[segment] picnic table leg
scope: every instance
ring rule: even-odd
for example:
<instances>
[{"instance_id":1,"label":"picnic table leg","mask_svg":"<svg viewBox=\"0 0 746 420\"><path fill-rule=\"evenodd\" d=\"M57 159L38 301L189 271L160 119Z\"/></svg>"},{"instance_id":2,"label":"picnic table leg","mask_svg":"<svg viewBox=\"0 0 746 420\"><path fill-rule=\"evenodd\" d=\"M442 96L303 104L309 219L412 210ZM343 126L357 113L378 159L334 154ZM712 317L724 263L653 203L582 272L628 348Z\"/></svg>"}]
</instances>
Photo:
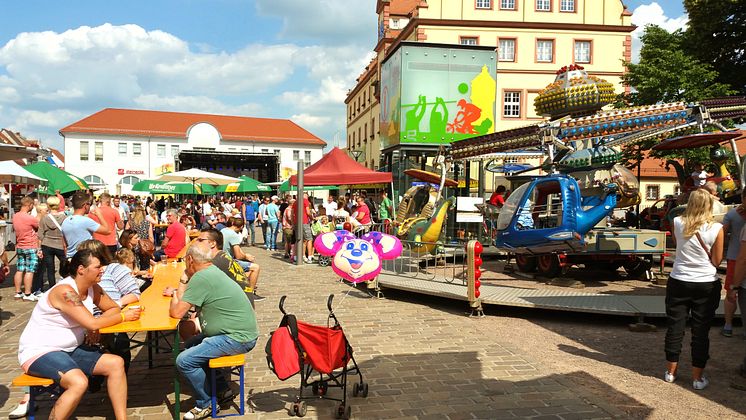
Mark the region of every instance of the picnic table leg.
<instances>
[{"instance_id":1,"label":"picnic table leg","mask_svg":"<svg viewBox=\"0 0 746 420\"><path fill-rule=\"evenodd\" d=\"M153 368L153 359L152 361L153 355L152 349L153 343L153 336L152 334L149 330L146 334L146 338L148 353L148 368L151 369ZM154 344L157 345L157 339Z\"/></svg>"},{"instance_id":2,"label":"picnic table leg","mask_svg":"<svg viewBox=\"0 0 746 420\"><path fill-rule=\"evenodd\" d=\"M180 352L179 345L179 333L177 328L174 333L174 337L172 347L173 356L174 364L174 391L175 397L173 418L176 420L180 419L180 387L179 374L178 369L176 363L176 359Z\"/></svg>"}]
</instances>

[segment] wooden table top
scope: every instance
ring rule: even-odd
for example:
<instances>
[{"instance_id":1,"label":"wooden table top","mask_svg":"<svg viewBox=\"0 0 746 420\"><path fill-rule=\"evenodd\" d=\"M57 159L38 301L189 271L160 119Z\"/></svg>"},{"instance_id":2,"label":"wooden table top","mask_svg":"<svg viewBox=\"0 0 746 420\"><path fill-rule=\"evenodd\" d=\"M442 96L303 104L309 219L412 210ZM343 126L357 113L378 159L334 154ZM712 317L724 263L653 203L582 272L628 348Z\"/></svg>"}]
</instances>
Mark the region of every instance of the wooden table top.
<instances>
[{"instance_id":1,"label":"wooden table top","mask_svg":"<svg viewBox=\"0 0 746 420\"><path fill-rule=\"evenodd\" d=\"M157 263L154 268L152 285L141 294L140 301L131 305L139 305L143 308L140 319L136 321L125 322L101 329L100 333L134 332L149 331L164 331L176 329L180 319L169 317L169 309L171 298L162 295L163 290L168 286L176 288L185 268L184 262Z\"/></svg>"}]
</instances>

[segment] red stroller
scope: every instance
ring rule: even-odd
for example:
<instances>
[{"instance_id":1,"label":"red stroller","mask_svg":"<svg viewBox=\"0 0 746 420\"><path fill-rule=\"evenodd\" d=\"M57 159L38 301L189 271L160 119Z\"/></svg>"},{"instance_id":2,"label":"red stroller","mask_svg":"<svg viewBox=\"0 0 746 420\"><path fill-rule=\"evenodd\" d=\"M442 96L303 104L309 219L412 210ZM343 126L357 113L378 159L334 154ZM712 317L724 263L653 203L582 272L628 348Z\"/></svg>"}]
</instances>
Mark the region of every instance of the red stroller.
<instances>
[{"instance_id":1,"label":"red stroller","mask_svg":"<svg viewBox=\"0 0 746 420\"><path fill-rule=\"evenodd\" d=\"M334 295L329 295L327 305L329 311L327 326L317 326L297 320L295 316L286 312L284 308L284 303L287 296L282 296L279 302L279 308L284 316L278 328L272 332L265 349L269 368L283 381L300 372L301 380L298 395L290 413L302 417L306 414L307 408L304 400L322 398L341 402L335 413L337 418L349 419L352 407L347 404L347 374L357 374L360 381L353 384L353 396L368 397L368 384L364 382L362 374L353 356L353 351L347 340L343 330L332 310L332 302ZM342 398L334 398L327 395L329 388L342 388ZM313 396L303 396L303 388L311 386ZM317 380L311 379L318 374ZM347 366L351 360L352 367ZM334 324L330 326L332 319Z\"/></svg>"}]
</instances>

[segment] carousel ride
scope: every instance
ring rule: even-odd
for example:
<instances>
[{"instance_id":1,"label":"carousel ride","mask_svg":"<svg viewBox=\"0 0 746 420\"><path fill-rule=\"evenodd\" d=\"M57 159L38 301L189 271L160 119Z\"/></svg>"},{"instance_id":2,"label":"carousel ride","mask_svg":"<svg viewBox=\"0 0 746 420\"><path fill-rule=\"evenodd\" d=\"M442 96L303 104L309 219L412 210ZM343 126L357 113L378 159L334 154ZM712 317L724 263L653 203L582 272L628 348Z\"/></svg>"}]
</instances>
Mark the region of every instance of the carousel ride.
<instances>
[{"instance_id":1,"label":"carousel ride","mask_svg":"<svg viewBox=\"0 0 746 420\"><path fill-rule=\"evenodd\" d=\"M572 65L559 69L554 82L541 91L535 101L535 108L549 121L454 142L451 148L451 158L456 160L512 151L541 150L548 157L542 168L550 175L537 177L513 192L498 216L498 227L495 242L498 248L517 254L575 251L584 245L590 230L612 212L614 208L634 205L640 202L639 184L631 172L619 164L622 148L649 139L662 139L686 133L711 131L722 133L729 132L718 121L746 117L746 97L732 97L705 100L695 104L678 102L609 110L601 110L614 100L613 86L602 79L588 74L582 66ZM736 195L740 193L735 187L724 187Z\"/></svg>"}]
</instances>

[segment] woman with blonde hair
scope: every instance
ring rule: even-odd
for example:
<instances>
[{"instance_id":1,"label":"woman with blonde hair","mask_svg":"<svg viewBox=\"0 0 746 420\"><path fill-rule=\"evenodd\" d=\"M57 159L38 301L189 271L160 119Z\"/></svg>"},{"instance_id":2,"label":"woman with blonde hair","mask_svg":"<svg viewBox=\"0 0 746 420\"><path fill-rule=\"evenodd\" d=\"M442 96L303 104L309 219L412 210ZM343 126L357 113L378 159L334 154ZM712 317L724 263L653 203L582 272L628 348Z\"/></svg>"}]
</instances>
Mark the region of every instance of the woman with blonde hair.
<instances>
[{"instance_id":1,"label":"woman with blonde hair","mask_svg":"<svg viewBox=\"0 0 746 420\"><path fill-rule=\"evenodd\" d=\"M148 239L152 242L154 240L153 233L153 227L154 221L146 213L145 209L140 205L136 205L130 215L129 228L135 230L141 239Z\"/></svg>"},{"instance_id":2,"label":"woman with blonde hair","mask_svg":"<svg viewBox=\"0 0 746 420\"><path fill-rule=\"evenodd\" d=\"M720 299L721 285L717 272L717 268L723 259L724 235L721 224L713 221L713 197L703 188L691 192L684 214L674 219L673 228L676 252L673 268L667 286L665 299L668 327L665 338L665 351L667 363L667 369L664 376L666 382L676 381L679 358L685 330L687 317L691 317L691 335L692 371L693 389L700 390L706 388L710 381L702 374L709 356L709 331Z\"/></svg>"}]
</instances>

